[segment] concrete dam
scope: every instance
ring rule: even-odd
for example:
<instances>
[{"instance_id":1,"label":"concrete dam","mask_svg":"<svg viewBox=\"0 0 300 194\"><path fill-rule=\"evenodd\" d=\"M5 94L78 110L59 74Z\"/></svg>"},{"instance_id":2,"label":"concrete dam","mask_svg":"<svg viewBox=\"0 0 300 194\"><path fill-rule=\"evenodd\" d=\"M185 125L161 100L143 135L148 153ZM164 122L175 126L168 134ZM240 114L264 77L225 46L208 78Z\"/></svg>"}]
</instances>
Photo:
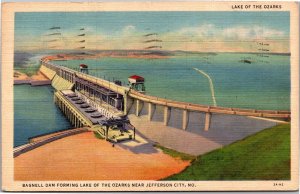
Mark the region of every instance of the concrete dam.
<instances>
[{"instance_id":1,"label":"concrete dam","mask_svg":"<svg viewBox=\"0 0 300 194\"><path fill-rule=\"evenodd\" d=\"M111 82L97 77L92 76L83 71L80 72L69 68L57 65L47 57L41 59L40 72L46 76L51 82L52 87L55 89L54 98L54 102L66 116L74 128L84 128L96 132L108 141L115 143L127 140L135 141L136 134L146 138L150 141L178 151L194 155L199 155L226 145L266 128L276 125L279 121L273 119L290 120L291 115L290 111L281 111L248 109L232 108L195 104L170 100L147 95L141 89L134 87L127 87L115 82ZM116 128L123 129L121 132Z\"/></svg>"}]
</instances>

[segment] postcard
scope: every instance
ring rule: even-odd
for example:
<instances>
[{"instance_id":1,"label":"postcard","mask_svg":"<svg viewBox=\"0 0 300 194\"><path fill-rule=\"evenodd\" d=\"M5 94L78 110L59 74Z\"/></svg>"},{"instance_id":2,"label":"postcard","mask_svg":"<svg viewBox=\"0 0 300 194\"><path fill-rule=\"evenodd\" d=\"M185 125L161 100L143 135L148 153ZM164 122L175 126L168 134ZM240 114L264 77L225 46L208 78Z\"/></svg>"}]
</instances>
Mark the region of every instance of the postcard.
<instances>
[{"instance_id":1,"label":"postcard","mask_svg":"<svg viewBox=\"0 0 300 194\"><path fill-rule=\"evenodd\" d=\"M298 2L249 1L245 2L148 2L32 2L2 3L2 103L2 190L7 191L258 191L298 191L299 163L299 8Z\"/></svg>"}]
</instances>

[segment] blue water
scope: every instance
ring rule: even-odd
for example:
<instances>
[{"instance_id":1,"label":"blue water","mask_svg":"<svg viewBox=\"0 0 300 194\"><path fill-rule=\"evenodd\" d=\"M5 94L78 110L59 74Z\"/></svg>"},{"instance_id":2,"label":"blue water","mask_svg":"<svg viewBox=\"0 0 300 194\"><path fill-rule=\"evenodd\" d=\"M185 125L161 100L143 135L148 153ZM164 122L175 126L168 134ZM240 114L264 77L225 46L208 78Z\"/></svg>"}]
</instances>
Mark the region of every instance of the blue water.
<instances>
[{"instance_id":1,"label":"blue water","mask_svg":"<svg viewBox=\"0 0 300 194\"><path fill-rule=\"evenodd\" d=\"M31 87L30 85L15 85L14 88L14 146L18 146L23 144L28 143L28 138L34 136L65 129L71 128L71 126L66 118L62 113L56 106L53 101L53 91L52 87L48 86Z\"/></svg>"},{"instance_id":2,"label":"blue water","mask_svg":"<svg viewBox=\"0 0 300 194\"><path fill-rule=\"evenodd\" d=\"M147 94L175 100L208 105L213 105L213 103L208 79L194 70L193 68L197 68L207 73L212 78L214 86L216 101L218 106L244 108L266 109L277 110L290 110L290 57L281 55L271 55L266 59L262 59L254 54L240 54L220 53L216 55L191 55L187 56L183 55L164 59L144 59L122 58L106 58L82 60L56 61L57 64L63 65L72 68L78 68L79 64L84 63L89 65L89 71L91 75L111 80L117 79L127 84L127 79L130 75L137 74L145 77L145 82ZM250 59L254 62L250 64L240 62L244 58Z\"/></svg>"}]
</instances>

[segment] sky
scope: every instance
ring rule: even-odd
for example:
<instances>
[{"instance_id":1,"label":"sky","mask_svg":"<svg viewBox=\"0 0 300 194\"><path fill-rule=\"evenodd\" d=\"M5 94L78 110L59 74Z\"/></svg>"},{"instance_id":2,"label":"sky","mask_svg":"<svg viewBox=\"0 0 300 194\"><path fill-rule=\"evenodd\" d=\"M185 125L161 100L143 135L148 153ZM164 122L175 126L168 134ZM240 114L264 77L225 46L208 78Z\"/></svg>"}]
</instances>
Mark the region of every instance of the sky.
<instances>
[{"instance_id":1,"label":"sky","mask_svg":"<svg viewBox=\"0 0 300 194\"><path fill-rule=\"evenodd\" d=\"M37 50L53 48L54 49L74 49L82 47L89 49L109 50L136 49L140 50L148 47L155 46L161 47L162 50L177 50L207 52L259 52L262 47L260 43L267 44L270 52L285 53L290 52L289 47L289 35L290 31L289 12L197 12L162 12L157 12L18 12L15 16L15 50ZM60 29L49 30L51 27L60 27ZM151 40L161 40L158 42L146 42ZM85 36L77 36L80 34L85 34Z\"/></svg>"}]
</instances>

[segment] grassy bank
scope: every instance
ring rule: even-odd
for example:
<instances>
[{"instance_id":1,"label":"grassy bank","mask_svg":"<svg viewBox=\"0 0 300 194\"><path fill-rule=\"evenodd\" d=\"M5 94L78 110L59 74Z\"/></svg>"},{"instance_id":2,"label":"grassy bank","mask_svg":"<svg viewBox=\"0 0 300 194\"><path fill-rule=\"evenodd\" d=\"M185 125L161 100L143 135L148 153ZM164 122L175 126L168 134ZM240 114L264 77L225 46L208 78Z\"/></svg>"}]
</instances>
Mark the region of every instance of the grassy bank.
<instances>
[{"instance_id":1,"label":"grassy bank","mask_svg":"<svg viewBox=\"0 0 300 194\"><path fill-rule=\"evenodd\" d=\"M102 139L106 139L103 137L98 133L94 131L95 132L93 132L95 137L102 140Z\"/></svg>"},{"instance_id":2,"label":"grassy bank","mask_svg":"<svg viewBox=\"0 0 300 194\"><path fill-rule=\"evenodd\" d=\"M256 134L234 143L225 147L197 157L190 166L180 173L170 176L164 180L290 180L290 124L283 124L270 128L266 129Z\"/></svg>"},{"instance_id":3,"label":"grassy bank","mask_svg":"<svg viewBox=\"0 0 300 194\"><path fill-rule=\"evenodd\" d=\"M166 148L157 144L153 146L160 149L164 152L162 153L164 153L169 155L175 158L180 158L182 160L193 160L197 157L188 154L182 153L172 149Z\"/></svg>"},{"instance_id":4,"label":"grassy bank","mask_svg":"<svg viewBox=\"0 0 300 194\"><path fill-rule=\"evenodd\" d=\"M30 76L35 75L38 71L40 67L41 66L35 66L31 67L27 67L19 68L21 67L15 68L14 69L14 70L25 74L28 76Z\"/></svg>"}]
</instances>

